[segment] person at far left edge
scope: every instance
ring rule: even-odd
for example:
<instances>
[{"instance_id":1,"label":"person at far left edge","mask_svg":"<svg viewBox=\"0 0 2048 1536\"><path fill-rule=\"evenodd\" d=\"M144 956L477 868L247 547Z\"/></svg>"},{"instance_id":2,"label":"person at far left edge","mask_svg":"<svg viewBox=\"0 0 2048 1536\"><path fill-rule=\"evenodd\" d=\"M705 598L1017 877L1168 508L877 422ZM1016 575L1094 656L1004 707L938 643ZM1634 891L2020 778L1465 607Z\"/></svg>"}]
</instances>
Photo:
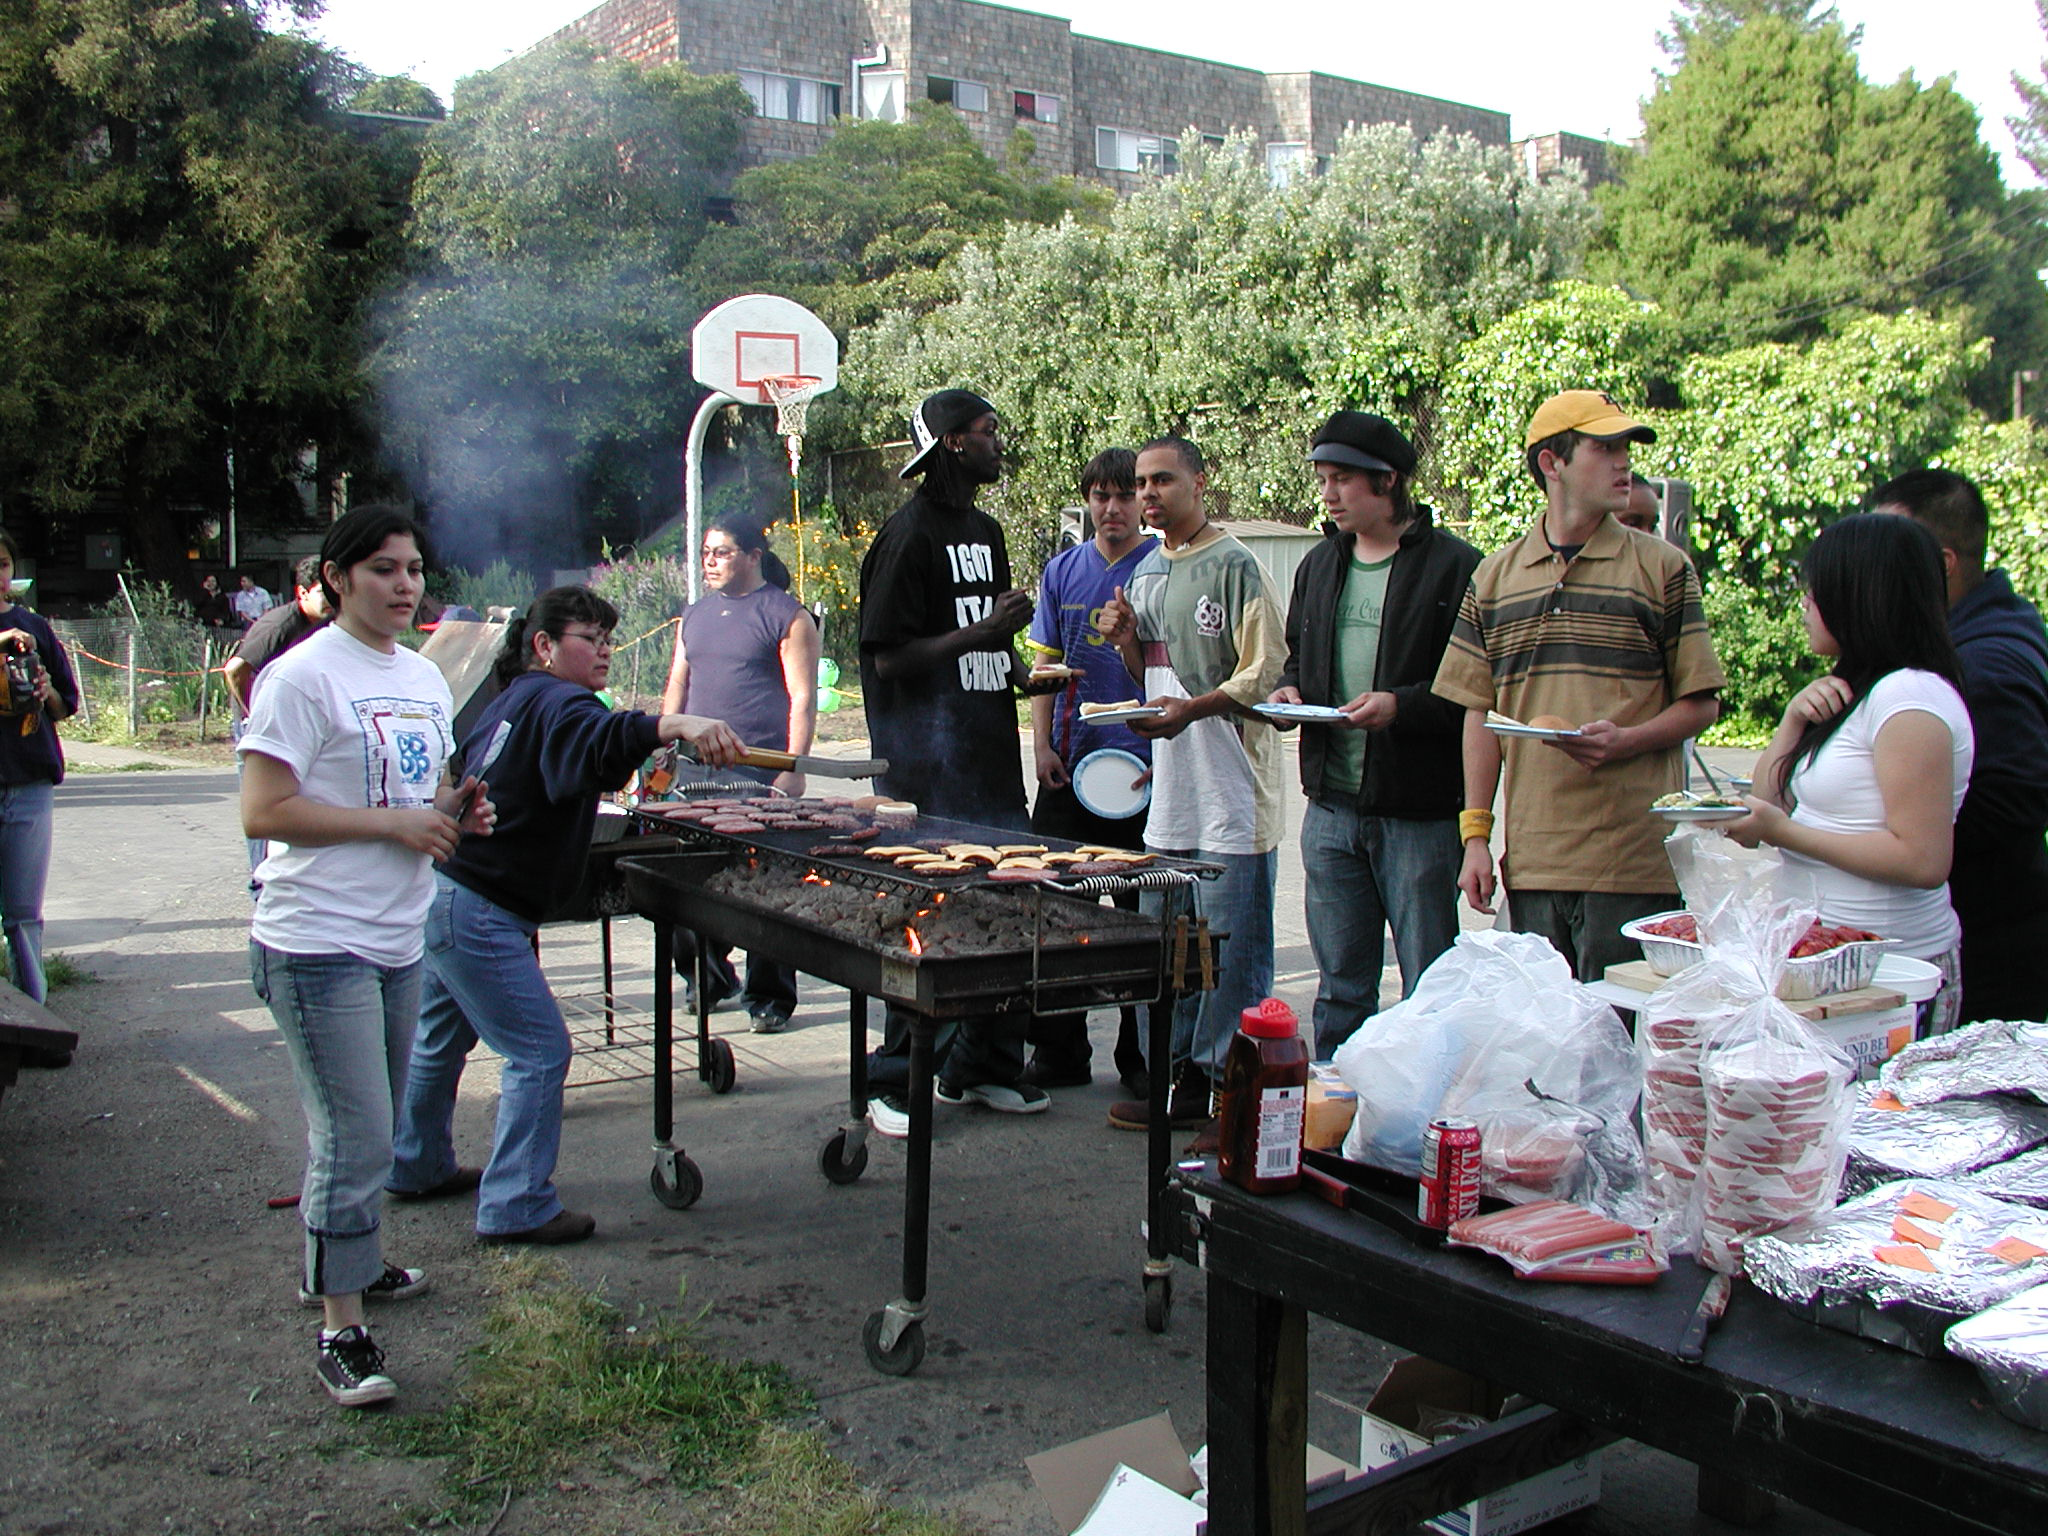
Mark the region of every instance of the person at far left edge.
<instances>
[{"instance_id":1,"label":"person at far left edge","mask_svg":"<svg viewBox=\"0 0 2048 1536\"><path fill-rule=\"evenodd\" d=\"M861 683L873 751L891 764L877 786L892 798L913 802L926 814L1022 832L1027 826L1016 698L1027 672L1015 653L1015 638L1032 620L1033 602L1014 587L1003 528L974 504L978 490L1001 478L1001 427L993 404L971 391L948 388L924 398L911 417L915 454L899 475L923 484L882 526L863 561L859 581ZM990 1021L963 1021L941 1026L934 1051L935 1096L946 1104L976 1103L1009 1115L1041 1112L1050 1102L1045 1090L1023 1081L1023 1031ZM893 1006L886 1010L883 1045L869 1060L869 1119L878 1134L903 1138L909 1131L908 1058L913 1016Z\"/></svg>"}]
</instances>

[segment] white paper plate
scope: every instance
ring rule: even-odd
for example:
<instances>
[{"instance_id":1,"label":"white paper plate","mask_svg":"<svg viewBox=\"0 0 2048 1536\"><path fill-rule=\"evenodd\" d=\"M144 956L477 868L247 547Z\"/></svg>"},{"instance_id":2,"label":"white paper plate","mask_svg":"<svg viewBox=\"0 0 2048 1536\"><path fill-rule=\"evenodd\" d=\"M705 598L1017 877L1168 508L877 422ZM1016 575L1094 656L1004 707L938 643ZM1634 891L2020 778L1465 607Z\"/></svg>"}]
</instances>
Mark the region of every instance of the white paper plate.
<instances>
[{"instance_id":1,"label":"white paper plate","mask_svg":"<svg viewBox=\"0 0 2048 1536\"><path fill-rule=\"evenodd\" d=\"M1333 706L1285 703L1262 703L1253 706L1253 712L1269 719L1293 723L1331 723L1348 721L1343 711Z\"/></svg>"},{"instance_id":2,"label":"white paper plate","mask_svg":"<svg viewBox=\"0 0 2048 1536\"><path fill-rule=\"evenodd\" d=\"M1549 728L1518 724L1499 723L1488 721L1484 727L1500 736L1527 739L1553 741L1577 738L1583 734L1582 730Z\"/></svg>"},{"instance_id":3,"label":"white paper plate","mask_svg":"<svg viewBox=\"0 0 2048 1536\"><path fill-rule=\"evenodd\" d=\"M1738 819L1750 813L1746 807L1698 806L1654 807L1649 808L1652 815L1671 822L1690 823L1708 823Z\"/></svg>"},{"instance_id":4,"label":"white paper plate","mask_svg":"<svg viewBox=\"0 0 2048 1536\"><path fill-rule=\"evenodd\" d=\"M1079 718L1081 723L1100 725L1128 723L1134 721L1161 717L1165 712L1161 706L1140 705L1124 709L1082 714Z\"/></svg>"},{"instance_id":5,"label":"white paper plate","mask_svg":"<svg viewBox=\"0 0 2048 1536\"><path fill-rule=\"evenodd\" d=\"M1146 765L1135 754L1122 749L1106 748L1084 755L1072 770L1071 781L1076 797L1085 809L1098 816L1111 819L1122 819L1135 815L1149 804L1152 789L1149 780L1140 786L1134 782L1146 772Z\"/></svg>"}]
</instances>

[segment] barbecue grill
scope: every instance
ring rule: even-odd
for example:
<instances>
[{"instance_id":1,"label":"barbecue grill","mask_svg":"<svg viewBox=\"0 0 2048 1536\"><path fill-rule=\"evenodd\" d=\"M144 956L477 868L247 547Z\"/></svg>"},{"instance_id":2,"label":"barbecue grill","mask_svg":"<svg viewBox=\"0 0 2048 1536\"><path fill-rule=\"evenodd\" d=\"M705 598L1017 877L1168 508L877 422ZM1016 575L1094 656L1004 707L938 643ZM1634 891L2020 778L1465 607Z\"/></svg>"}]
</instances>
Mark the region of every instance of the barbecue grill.
<instances>
[{"instance_id":1,"label":"barbecue grill","mask_svg":"<svg viewBox=\"0 0 2048 1536\"><path fill-rule=\"evenodd\" d=\"M862 1340L869 1363L887 1374L910 1374L924 1355L932 1113L932 1045L943 1021L1077 1011L1098 1006L1159 1002L1213 983L1208 936L1184 914L1193 883L1218 872L1212 865L1160 858L1124 873L1019 884L1000 884L983 873L934 878L856 854L820 855L816 847L831 834L811 828L724 833L665 819L658 808L640 807L638 819L667 837L628 840L615 866L625 902L655 926L655 1142L650 1184L657 1199L675 1210L695 1204L703 1189L702 1172L674 1143L669 1054L673 1037L672 927L691 928L711 944L742 947L849 990L849 1115L820 1149L820 1171L835 1185L857 1181L867 1165L867 1018L869 997L901 1006L912 1015L902 1295L867 1318ZM1148 1324L1162 1330L1170 1303L1171 1263L1156 1210L1149 1230L1158 1235L1145 1274ZM992 845L1017 836L1014 832L922 816L906 838ZM1150 1198L1156 1204L1167 1161L1165 1071L1155 1073ZM1097 905L1097 897L1134 890L1165 893L1156 913ZM696 967L700 1061L709 1033L702 944ZM1155 1060L1165 1060L1169 1010L1158 1009L1153 1022Z\"/></svg>"}]
</instances>

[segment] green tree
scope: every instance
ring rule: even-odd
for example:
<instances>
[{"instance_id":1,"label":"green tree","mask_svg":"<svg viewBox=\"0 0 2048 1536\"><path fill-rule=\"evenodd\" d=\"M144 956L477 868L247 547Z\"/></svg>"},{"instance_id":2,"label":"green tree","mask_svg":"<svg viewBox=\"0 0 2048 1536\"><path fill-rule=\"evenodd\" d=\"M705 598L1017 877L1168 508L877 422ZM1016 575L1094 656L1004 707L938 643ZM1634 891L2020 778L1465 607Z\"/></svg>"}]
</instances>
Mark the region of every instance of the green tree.
<instances>
[{"instance_id":1,"label":"green tree","mask_svg":"<svg viewBox=\"0 0 2048 1536\"><path fill-rule=\"evenodd\" d=\"M605 60L575 46L543 50L462 83L451 118L429 134L413 199L418 278L387 305L375 358L388 444L431 509L441 558L477 568L504 554L535 568L586 561L601 542L631 543L656 519L653 498L672 499L683 431L700 391L689 379L689 333L704 305L688 266L706 227L705 198L730 169L749 104L735 79Z\"/></svg>"},{"instance_id":2,"label":"green tree","mask_svg":"<svg viewBox=\"0 0 2048 1536\"><path fill-rule=\"evenodd\" d=\"M946 271L957 298L927 313L899 309L850 337L843 406L868 441L901 434L902 410L937 383L963 383L986 390L1012 425L1013 471L997 495L1012 521L1013 548L1028 550L1050 529L1050 510L1073 500L1072 475L1097 447L1186 430L1210 453L1214 501L1238 515L1307 519L1313 491L1302 457L1315 424L1338 405L1378 406L1427 423L1461 344L1480 328L1533 298L1575 264L1590 212L1583 188L1570 180L1530 185L1506 153L1447 135L1419 144L1405 127L1380 126L1349 133L1326 174L1275 187L1250 139L1205 146L1190 132L1178 175L1148 184L1122 203L1109 226L1010 224L997 239L968 246Z\"/></svg>"},{"instance_id":3,"label":"green tree","mask_svg":"<svg viewBox=\"0 0 2048 1536\"><path fill-rule=\"evenodd\" d=\"M1790 5L1724 5L1683 35L1682 63L1644 105L1644 148L1620 157L1620 179L1600 192L1607 223L1591 269L1660 303L1692 346L1703 349L1812 338L1845 328L1863 315L1918 308L1959 319L1971 334L1993 337L1998 361L2037 357L2048 334L2048 305L2031 275L2047 255L2033 197L2007 195L1973 109L1944 78L1924 87L1908 76L1882 87L1861 79L1850 34L1830 14L1809 18Z\"/></svg>"},{"instance_id":4,"label":"green tree","mask_svg":"<svg viewBox=\"0 0 2048 1536\"><path fill-rule=\"evenodd\" d=\"M698 252L698 276L707 291L723 295L769 290L803 302L842 333L897 308L925 309L949 295L942 265L969 241L997 234L1010 220L1052 224L1071 213L1093 222L1106 217L1110 196L1066 177L1043 181L1006 169L978 146L960 115L938 103L916 103L904 123L843 120L817 154L753 167L733 184L734 224L712 231Z\"/></svg>"},{"instance_id":5,"label":"green tree","mask_svg":"<svg viewBox=\"0 0 2048 1536\"><path fill-rule=\"evenodd\" d=\"M2007 120L2021 158L2042 181L2048 181L2048 58L2040 62L2041 78L2030 79L2015 71L2011 77L2014 88L2020 98L2022 110ZM2037 15L2044 34L2048 34L2048 0L2035 0Z\"/></svg>"},{"instance_id":6,"label":"green tree","mask_svg":"<svg viewBox=\"0 0 2048 1536\"><path fill-rule=\"evenodd\" d=\"M391 267L407 165L341 131L340 105L364 83L360 71L304 38L265 30L262 5L234 0L0 0L0 464L0 491L25 495L53 515L69 514L109 491L129 510L130 553L160 571L182 555L200 517L226 508L231 454L239 513L247 520L298 514L298 480L309 444L328 471L369 463L355 317Z\"/></svg>"}]
</instances>

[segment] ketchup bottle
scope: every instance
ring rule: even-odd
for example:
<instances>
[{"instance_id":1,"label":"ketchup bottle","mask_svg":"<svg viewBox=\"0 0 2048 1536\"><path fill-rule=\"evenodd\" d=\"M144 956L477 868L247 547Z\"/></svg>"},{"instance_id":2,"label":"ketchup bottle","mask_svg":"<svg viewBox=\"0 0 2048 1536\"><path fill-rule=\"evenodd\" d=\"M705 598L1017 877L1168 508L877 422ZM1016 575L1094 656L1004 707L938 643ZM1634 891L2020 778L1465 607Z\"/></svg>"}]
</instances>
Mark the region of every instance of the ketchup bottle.
<instances>
[{"instance_id":1,"label":"ketchup bottle","mask_svg":"<svg viewBox=\"0 0 2048 1536\"><path fill-rule=\"evenodd\" d=\"M1241 1014L1240 1028L1226 1056L1221 1083L1219 1169L1222 1177L1256 1194L1285 1193L1299 1186L1310 1050L1300 1036L1297 1017L1283 1001L1269 997Z\"/></svg>"}]
</instances>

